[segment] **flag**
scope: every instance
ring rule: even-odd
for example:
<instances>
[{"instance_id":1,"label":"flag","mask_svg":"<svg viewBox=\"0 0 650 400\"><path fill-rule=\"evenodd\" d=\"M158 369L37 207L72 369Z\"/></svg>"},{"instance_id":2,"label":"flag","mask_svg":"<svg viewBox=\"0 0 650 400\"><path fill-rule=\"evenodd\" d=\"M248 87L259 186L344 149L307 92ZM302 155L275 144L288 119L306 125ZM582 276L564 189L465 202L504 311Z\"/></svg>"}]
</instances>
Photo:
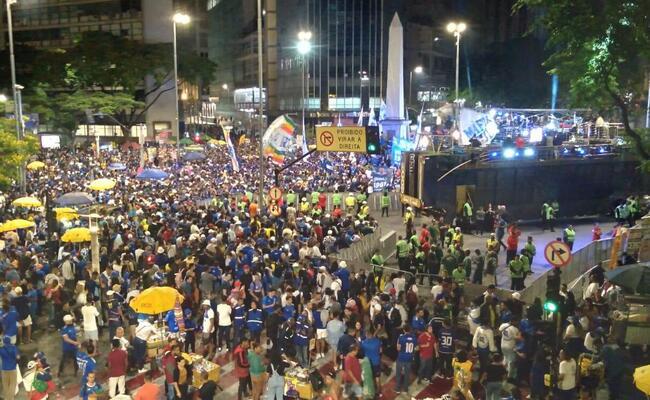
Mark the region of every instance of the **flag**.
<instances>
[{"instance_id":1,"label":"flag","mask_svg":"<svg viewBox=\"0 0 650 400\"><path fill-rule=\"evenodd\" d=\"M363 121L364 109L362 105L361 111L359 113L358 126L363 126Z\"/></svg>"},{"instance_id":2,"label":"flag","mask_svg":"<svg viewBox=\"0 0 650 400\"><path fill-rule=\"evenodd\" d=\"M263 152L266 157L270 157L274 163L279 164L283 163L287 152L296 139L294 135L297 125L291 118L285 115L281 115L272 122L265 132L262 139L263 143Z\"/></svg>"},{"instance_id":3,"label":"flag","mask_svg":"<svg viewBox=\"0 0 650 400\"><path fill-rule=\"evenodd\" d=\"M375 126L379 125L377 123L376 116L374 110L374 108L371 108L370 111L369 117L368 126Z\"/></svg>"},{"instance_id":4,"label":"flag","mask_svg":"<svg viewBox=\"0 0 650 400\"><path fill-rule=\"evenodd\" d=\"M230 134L231 132L228 130L224 130L224 135L228 150L231 161L232 167L235 172L239 172L240 168L236 153L231 139Z\"/></svg>"},{"instance_id":5,"label":"flag","mask_svg":"<svg viewBox=\"0 0 650 400\"><path fill-rule=\"evenodd\" d=\"M386 107L387 109L386 103L382 100L380 105L379 114L379 120L382 121L386 119Z\"/></svg>"},{"instance_id":6,"label":"flag","mask_svg":"<svg viewBox=\"0 0 650 400\"><path fill-rule=\"evenodd\" d=\"M338 120L337 125L338 127L342 126L341 117L340 112L338 115Z\"/></svg>"}]
</instances>

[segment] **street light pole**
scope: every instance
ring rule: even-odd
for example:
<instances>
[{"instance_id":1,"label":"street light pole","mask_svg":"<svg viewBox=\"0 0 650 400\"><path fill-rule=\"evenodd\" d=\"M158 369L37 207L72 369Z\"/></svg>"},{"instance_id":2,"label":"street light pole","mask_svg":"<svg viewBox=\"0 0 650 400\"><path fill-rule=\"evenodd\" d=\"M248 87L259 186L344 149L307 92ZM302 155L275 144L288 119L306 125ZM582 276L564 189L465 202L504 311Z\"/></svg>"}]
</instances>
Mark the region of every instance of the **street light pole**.
<instances>
[{"instance_id":1,"label":"street light pole","mask_svg":"<svg viewBox=\"0 0 650 400\"><path fill-rule=\"evenodd\" d=\"M175 104L175 125L176 137L176 159L177 165L180 165L180 139L181 139L179 119L179 108L178 85L178 67L177 44L177 24L187 24L191 21L189 15L181 13L176 13L173 17L173 48L174 70L174 82Z\"/></svg>"},{"instance_id":2,"label":"street light pole","mask_svg":"<svg viewBox=\"0 0 650 400\"><path fill-rule=\"evenodd\" d=\"M409 76L409 91L408 98L409 104L412 104L412 85L413 73L417 74L422 73L424 67L420 66L416 66L413 70L410 71Z\"/></svg>"},{"instance_id":3,"label":"street light pole","mask_svg":"<svg viewBox=\"0 0 650 400\"><path fill-rule=\"evenodd\" d=\"M464 22L450 22L447 26L448 32L453 34L456 38L456 57L455 80L455 101L457 101L459 97L459 60L460 54L459 50L460 46L461 34L466 30L467 26Z\"/></svg>"},{"instance_id":4,"label":"street light pole","mask_svg":"<svg viewBox=\"0 0 650 400\"><path fill-rule=\"evenodd\" d=\"M262 0L257 0L257 18L258 60L258 76L259 98L259 107L258 111L259 127L259 167L260 171L259 186L259 208L263 207L264 201L264 194L265 172L266 161L264 157L263 136L263 130L264 122L263 111L264 107L263 100L263 55L262 26Z\"/></svg>"},{"instance_id":5,"label":"street light pole","mask_svg":"<svg viewBox=\"0 0 650 400\"><path fill-rule=\"evenodd\" d=\"M12 87L12 92L14 103L14 111L16 122L16 133L18 139L22 139L22 120L21 122L22 115L18 114L23 110L19 110L19 101L18 86L16 80L16 72L14 48L13 33L12 14L11 5L15 3L18 0L6 0L6 7L8 30L8 35L10 55L10 63Z\"/></svg>"}]
</instances>

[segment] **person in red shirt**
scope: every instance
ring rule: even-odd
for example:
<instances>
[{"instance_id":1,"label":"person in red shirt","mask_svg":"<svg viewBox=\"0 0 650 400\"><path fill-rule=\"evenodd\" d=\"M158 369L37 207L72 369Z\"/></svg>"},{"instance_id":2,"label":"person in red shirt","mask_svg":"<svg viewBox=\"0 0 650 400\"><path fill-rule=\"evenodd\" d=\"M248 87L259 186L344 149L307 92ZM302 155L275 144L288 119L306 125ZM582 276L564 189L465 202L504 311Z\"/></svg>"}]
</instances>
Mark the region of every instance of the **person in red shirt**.
<instances>
[{"instance_id":1,"label":"person in red shirt","mask_svg":"<svg viewBox=\"0 0 650 400\"><path fill-rule=\"evenodd\" d=\"M252 390L252 386L251 382L249 369L250 365L247 356L250 343L248 339L244 338L234 351L235 365L235 372L239 380L238 395L238 400L242 400L244 397L248 397L248 393Z\"/></svg>"},{"instance_id":2,"label":"person in red shirt","mask_svg":"<svg viewBox=\"0 0 650 400\"><path fill-rule=\"evenodd\" d=\"M164 355L162 358L162 365L164 372L165 376L166 390L167 399L172 400L176 397L180 398L181 394L180 389L174 375L177 375L177 367L175 353L177 353L179 348L177 344L171 347L169 345L165 350Z\"/></svg>"},{"instance_id":3,"label":"person in red shirt","mask_svg":"<svg viewBox=\"0 0 650 400\"><path fill-rule=\"evenodd\" d=\"M321 192L318 197L318 204L321 209L321 210L325 210L327 205L327 196L325 195L326 194Z\"/></svg>"},{"instance_id":4,"label":"person in red shirt","mask_svg":"<svg viewBox=\"0 0 650 400\"><path fill-rule=\"evenodd\" d=\"M116 394L116 386L118 394L126 394L125 387L125 379L128 366L128 355L125 351L121 349L121 344L119 339L112 339L112 349L108 356L107 360L109 373L109 394L110 398L114 398Z\"/></svg>"},{"instance_id":5,"label":"person in red shirt","mask_svg":"<svg viewBox=\"0 0 650 400\"><path fill-rule=\"evenodd\" d=\"M139 389L138 388L133 400L159 400L161 396L160 395L160 387L157 385L151 382L151 376L148 374L144 374L144 383Z\"/></svg>"},{"instance_id":6,"label":"person in red shirt","mask_svg":"<svg viewBox=\"0 0 650 400\"><path fill-rule=\"evenodd\" d=\"M506 266L514 258L517 253L519 238L521 234L521 230L518 227L516 223L512 223L508 229L507 247Z\"/></svg>"},{"instance_id":7,"label":"person in red shirt","mask_svg":"<svg viewBox=\"0 0 650 400\"><path fill-rule=\"evenodd\" d=\"M438 353L437 344L438 343L433 333L433 327L429 324L424 332L421 333L418 338L418 345L420 360L420 364L418 372L418 378L417 383L419 384L423 379L426 383L430 381L433 374L433 366L435 365L434 358L434 352L437 358Z\"/></svg>"},{"instance_id":8,"label":"person in red shirt","mask_svg":"<svg viewBox=\"0 0 650 400\"><path fill-rule=\"evenodd\" d=\"M332 212L332 218L336 219L341 217L343 213L342 209L338 206L335 206L335 208Z\"/></svg>"},{"instance_id":9,"label":"person in red shirt","mask_svg":"<svg viewBox=\"0 0 650 400\"><path fill-rule=\"evenodd\" d=\"M353 344L344 359L344 370L343 379L347 388L346 392L353 395L357 398L361 398L363 396L361 368L359 360L357 356L359 348L357 344Z\"/></svg>"},{"instance_id":10,"label":"person in red shirt","mask_svg":"<svg viewBox=\"0 0 650 400\"><path fill-rule=\"evenodd\" d=\"M597 241L601 239L602 234L602 230L597 222L596 224L595 222L594 227L592 230L592 241Z\"/></svg>"}]
</instances>

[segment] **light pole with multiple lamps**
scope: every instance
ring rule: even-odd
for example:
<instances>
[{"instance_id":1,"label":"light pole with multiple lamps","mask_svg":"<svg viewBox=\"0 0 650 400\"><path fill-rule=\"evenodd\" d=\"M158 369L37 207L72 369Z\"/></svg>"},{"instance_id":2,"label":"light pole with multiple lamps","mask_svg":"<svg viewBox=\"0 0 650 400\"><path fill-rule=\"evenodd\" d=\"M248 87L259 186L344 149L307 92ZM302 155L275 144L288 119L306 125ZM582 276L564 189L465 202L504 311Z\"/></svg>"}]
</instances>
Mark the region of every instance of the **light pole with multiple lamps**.
<instances>
[{"instance_id":1,"label":"light pole with multiple lamps","mask_svg":"<svg viewBox=\"0 0 650 400\"><path fill-rule=\"evenodd\" d=\"M298 52L301 56L302 72L301 82L302 82L301 96L302 122L302 140L306 142L305 114L305 102L306 98L305 93L305 85L306 73L305 69L306 59L307 54L311 51L311 44L310 40L313 34L309 31L300 31L298 34L298 39L297 48Z\"/></svg>"},{"instance_id":2,"label":"light pole with multiple lamps","mask_svg":"<svg viewBox=\"0 0 650 400\"><path fill-rule=\"evenodd\" d=\"M178 67L177 44L177 24L186 25L190 23L191 19L189 15L180 12L173 15L173 47L174 69L174 82L175 104L175 130L177 134L176 137L176 160L177 164L180 164L180 141L181 137L179 119L179 107L178 84Z\"/></svg>"},{"instance_id":3,"label":"light pole with multiple lamps","mask_svg":"<svg viewBox=\"0 0 650 400\"><path fill-rule=\"evenodd\" d=\"M409 103L413 104L412 103L412 85L413 73L418 74L422 73L423 71L423 67L421 66L417 66L412 70L410 71L409 76Z\"/></svg>"},{"instance_id":4,"label":"light pole with multiple lamps","mask_svg":"<svg viewBox=\"0 0 650 400\"><path fill-rule=\"evenodd\" d=\"M459 62L460 52L459 54L460 42L462 33L466 30L467 26L464 22L450 22L447 26L447 31L453 34L456 38L456 55L455 78L455 101L457 101L459 97Z\"/></svg>"}]
</instances>

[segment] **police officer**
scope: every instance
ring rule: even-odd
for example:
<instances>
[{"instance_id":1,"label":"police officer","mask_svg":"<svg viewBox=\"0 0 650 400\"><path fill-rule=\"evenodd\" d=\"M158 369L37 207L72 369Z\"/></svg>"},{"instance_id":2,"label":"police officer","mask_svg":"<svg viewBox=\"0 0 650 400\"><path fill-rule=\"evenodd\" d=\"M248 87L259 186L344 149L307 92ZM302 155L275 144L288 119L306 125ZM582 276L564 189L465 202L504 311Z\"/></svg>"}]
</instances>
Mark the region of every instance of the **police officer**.
<instances>
[{"instance_id":1,"label":"police officer","mask_svg":"<svg viewBox=\"0 0 650 400\"><path fill-rule=\"evenodd\" d=\"M564 243L568 245L571 250L573 250L573 245L575 241L575 237L576 233L572 225L568 225L564 230L563 235L563 239Z\"/></svg>"},{"instance_id":2,"label":"police officer","mask_svg":"<svg viewBox=\"0 0 650 400\"><path fill-rule=\"evenodd\" d=\"M403 219L404 223L406 226L406 237L410 237L413 231L414 217L413 211L412 207L408 206L404 214L404 218Z\"/></svg>"},{"instance_id":3,"label":"police officer","mask_svg":"<svg viewBox=\"0 0 650 400\"><path fill-rule=\"evenodd\" d=\"M464 231L471 233L471 225L472 221L473 213L472 205L470 203L467 199L463 206L463 214L462 212L463 219L463 227Z\"/></svg>"},{"instance_id":4,"label":"police officer","mask_svg":"<svg viewBox=\"0 0 650 400\"><path fill-rule=\"evenodd\" d=\"M296 202L297 198L297 197L293 189L290 189L286 196L287 204L295 206L298 204Z\"/></svg>"},{"instance_id":5,"label":"police officer","mask_svg":"<svg viewBox=\"0 0 650 400\"><path fill-rule=\"evenodd\" d=\"M332 202L333 208L339 207L340 209L341 205L342 199L341 193L337 191L338 192L333 193L332 198Z\"/></svg>"},{"instance_id":6,"label":"police officer","mask_svg":"<svg viewBox=\"0 0 650 400\"><path fill-rule=\"evenodd\" d=\"M553 208L546 203L545 202L542 206L541 212L541 216L543 224L543 230L549 229L552 233L554 231L553 222L553 217L554 215Z\"/></svg>"},{"instance_id":7,"label":"police officer","mask_svg":"<svg viewBox=\"0 0 650 400\"><path fill-rule=\"evenodd\" d=\"M515 255L514 259L512 259L508 265L510 271L511 281L511 285L510 289L517 291L523 289L524 272L524 267L519 255Z\"/></svg>"},{"instance_id":8,"label":"police officer","mask_svg":"<svg viewBox=\"0 0 650 400\"><path fill-rule=\"evenodd\" d=\"M404 271L408 270L408 259L410 251L410 246L408 242L400 235L396 244L396 249L397 253L398 263L400 270Z\"/></svg>"},{"instance_id":9,"label":"police officer","mask_svg":"<svg viewBox=\"0 0 650 400\"><path fill-rule=\"evenodd\" d=\"M381 216L384 217L384 216L388 217L388 212L390 204L390 199L386 190L382 194L380 201L381 209Z\"/></svg>"},{"instance_id":10,"label":"police officer","mask_svg":"<svg viewBox=\"0 0 650 400\"><path fill-rule=\"evenodd\" d=\"M356 198L352 192L350 192L346 198L345 201L347 215L348 214L353 216L356 210Z\"/></svg>"},{"instance_id":11,"label":"police officer","mask_svg":"<svg viewBox=\"0 0 650 400\"><path fill-rule=\"evenodd\" d=\"M383 267L385 263L385 260L378 249L376 249L370 261L373 268L373 274L376 280L377 287L379 287L379 283L380 283L383 272Z\"/></svg>"}]
</instances>

